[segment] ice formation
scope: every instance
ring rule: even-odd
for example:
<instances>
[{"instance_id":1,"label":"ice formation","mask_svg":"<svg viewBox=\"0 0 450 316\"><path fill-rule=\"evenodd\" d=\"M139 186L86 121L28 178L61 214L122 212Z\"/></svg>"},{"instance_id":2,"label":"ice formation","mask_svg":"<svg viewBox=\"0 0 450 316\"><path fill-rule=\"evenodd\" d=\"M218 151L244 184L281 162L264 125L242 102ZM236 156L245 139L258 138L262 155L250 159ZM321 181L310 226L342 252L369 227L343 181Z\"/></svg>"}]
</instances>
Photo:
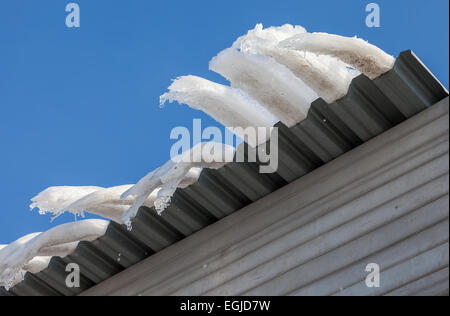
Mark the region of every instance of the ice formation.
<instances>
[{"instance_id":1,"label":"ice formation","mask_svg":"<svg viewBox=\"0 0 450 316\"><path fill-rule=\"evenodd\" d=\"M54 218L65 212L69 212L78 215L84 216L84 211L110 219L120 224L125 224L131 229L131 221L136 215L141 205L155 208L159 215L168 207L172 196L178 188L184 188L196 182L200 175L203 168L209 168L216 169L233 160L234 156L234 147L216 143L210 142L196 145L190 150L170 160L162 166L151 172L135 185L126 185L109 188L93 187L51 187L42 192L32 199L31 209L38 208L41 214L52 213Z\"/></svg>"},{"instance_id":2,"label":"ice formation","mask_svg":"<svg viewBox=\"0 0 450 316\"><path fill-rule=\"evenodd\" d=\"M150 194L159 188L154 205L156 210L159 214L167 208L175 191L179 187L182 180L193 168L204 168L217 169L232 161L234 157L235 148L227 145L208 142L210 143L201 143L194 146L191 150L171 159L164 165L148 174L143 178L134 186L122 194L122 199L133 197L135 201L131 208L123 215L123 221L130 229L131 225L131 219L135 217L139 208L148 198Z\"/></svg>"},{"instance_id":3,"label":"ice formation","mask_svg":"<svg viewBox=\"0 0 450 316\"><path fill-rule=\"evenodd\" d=\"M70 223L57 226L43 233L34 233L21 238L11 244L0 249L0 286L4 286L7 289L23 280L24 273L27 271L34 273L38 272L48 265L49 257L54 256L66 256L72 252L79 241L92 241L105 234L108 225L107 221L94 219Z\"/></svg>"},{"instance_id":4,"label":"ice formation","mask_svg":"<svg viewBox=\"0 0 450 316\"><path fill-rule=\"evenodd\" d=\"M210 69L224 76L230 83L231 87L220 85L199 77L191 76L179 77L169 88L169 92L161 96L161 105L168 101L178 101L205 112L226 126L243 127L255 126L268 127L274 119L279 120L289 127L294 125L306 118L311 103L319 96L329 103L333 102L347 94L351 81L362 72L370 78L374 78L387 71L394 65L395 59L378 48L358 38L347 38L335 35L322 33L309 33L301 26L286 25L264 29L260 23L255 28L237 39L231 47L224 50L210 61ZM254 147L255 142L248 141ZM266 112L272 115L271 120ZM263 117L256 112L261 112Z\"/></svg>"},{"instance_id":5,"label":"ice formation","mask_svg":"<svg viewBox=\"0 0 450 316\"><path fill-rule=\"evenodd\" d=\"M395 58L389 55L379 48L357 37L350 38L326 33L304 33L285 40L280 43L281 47L294 50L303 51L332 56L337 58L357 69L370 78L373 79L390 70L393 66L395 62Z\"/></svg>"},{"instance_id":6,"label":"ice formation","mask_svg":"<svg viewBox=\"0 0 450 316\"><path fill-rule=\"evenodd\" d=\"M53 256L40 256L34 258L27 263L26 263L22 269L25 272L29 272L33 274L39 273L47 268ZM76 246L72 251L72 252L58 254L54 255L63 258L72 253L76 248ZM77 245L79 244L77 243L73 243Z\"/></svg>"},{"instance_id":7,"label":"ice formation","mask_svg":"<svg viewBox=\"0 0 450 316\"><path fill-rule=\"evenodd\" d=\"M241 89L262 105L270 112L286 125L290 127L306 118L311 102L318 98L317 94L306 84L299 78L294 75L289 69L272 58L267 56L241 52L233 48L227 48L211 60L210 65L210 69L220 74L230 81L232 87Z\"/></svg>"},{"instance_id":8,"label":"ice formation","mask_svg":"<svg viewBox=\"0 0 450 316\"><path fill-rule=\"evenodd\" d=\"M250 30L247 34L237 39L233 45L233 48L245 53L264 55L271 57L281 64L291 70L294 75L301 79L322 98L329 103L333 102L346 94L353 78L361 73L360 72L349 69L345 63L333 57L325 55L318 55L313 52L303 51L302 52L282 47L278 44L283 41L294 36L307 33L305 29L299 26L285 25L278 27L271 27L264 29L262 24L257 24L254 29Z\"/></svg>"},{"instance_id":9,"label":"ice formation","mask_svg":"<svg viewBox=\"0 0 450 316\"><path fill-rule=\"evenodd\" d=\"M280 120L289 127L306 118L310 105L318 96L330 103L346 94L352 79L361 72L373 80L393 67L395 59L377 47L357 38L350 38L324 33L308 33L303 27L288 25L264 29L260 23L254 29L237 39L231 47L224 50L211 60L210 69L224 76L229 81L231 86L222 85L196 76L183 76L173 81L168 92L160 96L160 103L178 101L205 112L227 127L241 127L236 133L253 147L266 141L269 135L261 138L246 138L245 129L249 127L271 127ZM140 206L154 207L159 214L167 208L176 189L187 187L197 181L203 168L216 169L233 160L235 148L223 144L213 143L201 143L146 175L136 185L125 185L109 188L91 186L75 187L64 186L48 188L32 199L31 209L38 208L41 214L52 213L53 219L65 212L83 216L86 211L131 227L131 221L136 215ZM106 232L108 222L101 220L85 220L55 227L44 233L34 233L21 238L9 245L0 245L0 286L10 287L20 282L26 272L37 273L46 268L53 256L65 257L73 252L80 241L93 241Z\"/></svg>"},{"instance_id":10,"label":"ice formation","mask_svg":"<svg viewBox=\"0 0 450 316\"><path fill-rule=\"evenodd\" d=\"M53 213L52 220L65 212L69 212L78 216L84 216L84 212L86 212L110 219L120 224L123 224L122 218L126 211L132 206L135 200L131 197L122 200L120 196L134 185L124 185L109 188L93 187L51 187L42 192L32 199L31 209L38 208L41 214L49 213ZM201 172L201 168L192 168L180 182L180 187L185 187L196 182ZM143 203L144 206L152 207L157 197L158 190L154 190ZM60 204L61 200L64 203Z\"/></svg>"},{"instance_id":11,"label":"ice formation","mask_svg":"<svg viewBox=\"0 0 450 316\"><path fill-rule=\"evenodd\" d=\"M195 109L201 110L209 115L226 127L241 127L244 129L248 127L271 127L279 120L267 111L256 101L240 90L223 85L195 76L184 76L175 80L169 88L169 92L164 94L160 98L160 102L163 106L167 101L171 102L176 101L181 104L186 104ZM260 139L249 139L249 143L253 146L263 143L267 140L262 138ZM244 139L244 134L237 134Z\"/></svg>"},{"instance_id":12,"label":"ice formation","mask_svg":"<svg viewBox=\"0 0 450 316\"><path fill-rule=\"evenodd\" d=\"M85 196L98 190L102 189L101 187L91 186L83 186L79 187L67 186L61 186L57 187L52 187L48 188L35 197L31 199L32 203L30 206L30 209L39 208L39 213L44 214L48 212L52 213L56 216L60 215L67 207L75 201Z\"/></svg>"}]
</instances>

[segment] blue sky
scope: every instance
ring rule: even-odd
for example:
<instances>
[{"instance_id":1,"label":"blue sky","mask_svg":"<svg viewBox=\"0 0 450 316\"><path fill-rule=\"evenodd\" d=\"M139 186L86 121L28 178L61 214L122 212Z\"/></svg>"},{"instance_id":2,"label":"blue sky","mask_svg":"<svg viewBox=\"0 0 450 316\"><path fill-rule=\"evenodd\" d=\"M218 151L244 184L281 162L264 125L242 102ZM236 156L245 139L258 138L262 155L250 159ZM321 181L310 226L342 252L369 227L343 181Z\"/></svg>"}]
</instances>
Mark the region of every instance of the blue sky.
<instances>
[{"instance_id":1,"label":"blue sky","mask_svg":"<svg viewBox=\"0 0 450 316\"><path fill-rule=\"evenodd\" d=\"M403 50L413 49L447 88L449 73L449 3L445 0L413 1L376 1L381 7L381 28L367 28L365 24L365 5L372 1L331 1L199 0L182 1L106 0L78 0L81 11L81 28L71 30L65 26L65 5L72 1L54 0L1 0L0 5L0 227L0 244L8 243L28 233L45 230L57 224L73 220L72 216L63 216L53 223L45 216L29 211L29 199L50 185L94 185L107 187L135 182L147 173L167 160L172 142L168 136L174 126L192 126L192 118L201 118L205 126L218 124L202 113L176 104L159 109L159 95L165 92L170 80L180 75L193 74L223 83L223 79L208 70L208 61L258 22L266 25L299 24L311 31L322 31L348 36L359 35L395 56Z\"/></svg>"}]
</instances>

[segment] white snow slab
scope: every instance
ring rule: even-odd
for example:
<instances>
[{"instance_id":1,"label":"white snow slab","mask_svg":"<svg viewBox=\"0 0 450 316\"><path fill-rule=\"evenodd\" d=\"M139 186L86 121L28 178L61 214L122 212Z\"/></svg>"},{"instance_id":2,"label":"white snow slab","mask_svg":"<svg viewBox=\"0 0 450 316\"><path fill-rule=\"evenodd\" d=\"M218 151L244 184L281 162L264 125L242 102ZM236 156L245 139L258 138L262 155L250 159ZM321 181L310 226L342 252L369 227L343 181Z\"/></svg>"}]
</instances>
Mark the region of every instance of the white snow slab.
<instances>
[{"instance_id":1,"label":"white snow slab","mask_svg":"<svg viewBox=\"0 0 450 316\"><path fill-rule=\"evenodd\" d=\"M317 93L312 90L303 80L294 75L287 67L279 63L273 58L263 55L247 53L239 51L234 48L228 48L220 53L210 61L210 69L224 76L230 83L232 87L240 89L257 101L282 122L289 127L290 127L306 118L311 103L318 98Z\"/></svg>"},{"instance_id":2,"label":"white snow slab","mask_svg":"<svg viewBox=\"0 0 450 316\"><path fill-rule=\"evenodd\" d=\"M159 215L169 206L171 199L177 188L184 188L196 182L200 175L203 168L217 169L234 159L234 147L218 143L210 142L198 144L188 151L170 160L162 166L151 172L135 185L124 185L110 188L92 187L51 187L42 192L32 199L31 209L38 207L40 214L52 213L54 218L66 212L82 216L86 212L107 218L121 224L126 224L131 230L131 222L142 205L155 208Z\"/></svg>"},{"instance_id":3,"label":"white snow slab","mask_svg":"<svg viewBox=\"0 0 450 316\"><path fill-rule=\"evenodd\" d=\"M348 65L336 58L326 55L319 55L313 52L305 51L299 51L282 47L279 44L283 41L298 35L305 34L306 30L300 26L284 25L280 27L271 27L264 29L262 24L257 24L255 28L251 30L245 35L237 39L233 45L234 48L246 53L269 56L292 71L293 74L302 80L323 99L329 103L333 102L346 94L353 78L360 74L360 72L348 68Z\"/></svg>"},{"instance_id":4,"label":"white snow slab","mask_svg":"<svg viewBox=\"0 0 450 316\"><path fill-rule=\"evenodd\" d=\"M395 58L377 47L357 37L350 38L332 34L322 33L304 33L285 40L280 43L280 47L301 51L312 52L318 54L323 54L337 58L357 69L371 79L373 79L390 70L393 66L395 62Z\"/></svg>"},{"instance_id":5,"label":"white snow slab","mask_svg":"<svg viewBox=\"0 0 450 316\"><path fill-rule=\"evenodd\" d=\"M236 89L207 80L200 77L189 75L180 77L173 82L169 88L169 92L164 94L160 98L160 102L163 106L167 101L171 102L176 101L181 104L186 104L195 109L201 110L206 113L226 127L241 127L245 129L248 127L271 127L280 120L267 111L263 106L239 89ZM249 144L254 147L268 140L262 137L259 139L248 139ZM244 139L245 135L238 132L238 136Z\"/></svg>"},{"instance_id":6,"label":"white snow slab","mask_svg":"<svg viewBox=\"0 0 450 316\"><path fill-rule=\"evenodd\" d=\"M130 189L134 185L124 185L108 188L96 187L81 187L73 186L51 187L42 192L32 199L31 209L38 208L40 214L53 213L52 220L65 212L69 212L75 215L84 217L85 212L100 216L114 221L120 224L124 224L122 217L134 203L134 198L121 199L121 195L126 191ZM180 187L185 187L196 182L201 172L201 168L192 168L185 176L180 183ZM160 188L156 188L147 198L142 204L148 207L152 207L157 197ZM95 188L95 191L91 190Z\"/></svg>"},{"instance_id":7,"label":"white snow slab","mask_svg":"<svg viewBox=\"0 0 450 316\"><path fill-rule=\"evenodd\" d=\"M87 220L64 224L55 227L43 233L34 233L21 238L9 245L0 249L0 285L8 289L12 286L23 280L24 272L29 271L35 273L41 271L49 262L48 257L55 256L59 256L64 257L73 252L79 241L92 241L104 235L108 226L109 222L95 219L96 220Z\"/></svg>"}]
</instances>

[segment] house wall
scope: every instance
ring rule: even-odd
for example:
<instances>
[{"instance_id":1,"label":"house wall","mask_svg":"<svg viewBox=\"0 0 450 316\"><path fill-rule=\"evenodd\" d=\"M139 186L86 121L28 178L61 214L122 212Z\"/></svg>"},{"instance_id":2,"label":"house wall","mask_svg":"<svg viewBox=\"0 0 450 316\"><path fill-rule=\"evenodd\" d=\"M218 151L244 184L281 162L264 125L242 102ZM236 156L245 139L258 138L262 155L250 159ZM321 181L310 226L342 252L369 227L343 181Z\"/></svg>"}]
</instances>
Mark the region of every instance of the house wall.
<instances>
[{"instance_id":1,"label":"house wall","mask_svg":"<svg viewBox=\"0 0 450 316\"><path fill-rule=\"evenodd\" d=\"M410 295L416 294L431 295L448 294L449 288L449 178L449 133L448 98L410 119L279 190L216 223L165 249L83 293L83 295ZM381 267L380 287L368 288L365 283L366 267L370 263L376 263Z\"/></svg>"}]
</instances>

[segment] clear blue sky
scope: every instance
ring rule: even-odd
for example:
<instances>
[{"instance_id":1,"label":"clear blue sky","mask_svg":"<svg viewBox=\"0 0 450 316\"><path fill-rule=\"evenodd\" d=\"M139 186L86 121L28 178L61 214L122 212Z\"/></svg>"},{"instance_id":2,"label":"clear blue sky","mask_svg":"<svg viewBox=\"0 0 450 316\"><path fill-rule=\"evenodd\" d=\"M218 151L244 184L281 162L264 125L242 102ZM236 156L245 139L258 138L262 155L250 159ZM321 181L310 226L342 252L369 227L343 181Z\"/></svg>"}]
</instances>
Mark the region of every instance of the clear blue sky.
<instances>
[{"instance_id":1,"label":"clear blue sky","mask_svg":"<svg viewBox=\"0 0 450 316\"><path fill-rule=\"evenodd\" d=\"M41 216L36 212L31 213L28 208L30 198L50 185L85 185L112 186L135 182L149 171L169 159L170 131L175 126L192 126L192 118L202 118L204 125L217 124L203 113L173 104L161 110L158 105L159 95L166 91L171 79L181 75L193 74L224 83L223 79L208 70L208 61L258 22L268 26L288 23L302 25L310 31L322 31L349 36L358 35L396 56L403 50L412 49L447 87L449 72L449 4L447 0L409 1L326 1L205 0L155 1L133 0L84 0L74 1L52 0L1 0L0 7L0 243L9 243L21 236L33 232L46 230L54 225L73 220L73 216L64 216L51 225L48 216ZM65 25L65 5L70 2L79 3L81 10L81 29L68 29ZM381 8L381 28L367 28L365 24L365 5L370 2L377 2Z\"/></svg>"}]
</instances>

